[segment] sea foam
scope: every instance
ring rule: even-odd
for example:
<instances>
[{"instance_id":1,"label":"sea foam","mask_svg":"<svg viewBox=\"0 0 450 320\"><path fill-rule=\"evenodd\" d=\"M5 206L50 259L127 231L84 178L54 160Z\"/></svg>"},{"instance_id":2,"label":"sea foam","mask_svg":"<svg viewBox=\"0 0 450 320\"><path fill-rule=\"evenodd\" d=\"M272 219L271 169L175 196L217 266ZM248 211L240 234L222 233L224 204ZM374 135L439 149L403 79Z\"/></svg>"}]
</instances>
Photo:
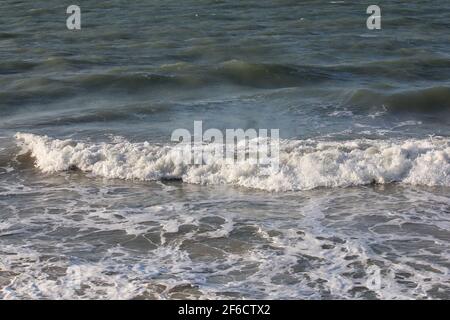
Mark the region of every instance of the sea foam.
<instances>
[{"instance_id":1,"label":"sea foam","mask_svg":"<svg viewBox=\"0 0 450 320\"><path fill-rule=\"evenodd\" d=\"M75 168L99 177L111 178L145 180L180 179L184 182L198 184L225 184L271 191L286 191L305 190L321 187L340 187L373 184L402 183L415 185L438 186L450 186L450 139L441 137L424 139L390 140L378 140L358 139L347 141L287 140L280 141L279 169L262 172L257 164L241 161L231 164L222 159L203 165L188 165L183 157L183 151L175 145L159 145L146 142L133 143L126 140L110 143L95 143L53 139L48 137L25 133L17 133L16 137L24 152L29 153L35 158L35 166L45 173L53 173Z\"/></svg>"}]
</instances>

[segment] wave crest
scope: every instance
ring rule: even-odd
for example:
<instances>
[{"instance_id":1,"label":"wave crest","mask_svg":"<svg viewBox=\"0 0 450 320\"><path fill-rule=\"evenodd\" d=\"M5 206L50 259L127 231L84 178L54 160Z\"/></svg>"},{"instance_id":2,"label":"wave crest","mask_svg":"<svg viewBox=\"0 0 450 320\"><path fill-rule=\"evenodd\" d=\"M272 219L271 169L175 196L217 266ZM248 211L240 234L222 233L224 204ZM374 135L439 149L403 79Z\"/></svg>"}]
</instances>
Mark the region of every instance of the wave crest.
<instances>
[{"instance_id":1,"label":"wave crest","mask_svg":"<svg viewBox=\"0 0 450 320\"><path fill-rule=\"evenodd\" d=\"M366 89L359 90L354 93L349 100L347 104L365 107L375 107L384 106L389 111L393 113L414 112L427 114L428 113L437 113L450 112L450 87L439 86L429 88L404 91L391 94L386 94Z\"/></svg>"},{"instance_id":2,"label":"wave crest","mask_svg":"<svg viewBox=\"0 0 450 320\"><path fill-rule=\"evenodd\" d=\"M373 183L383 184L396 182L416 185L439 186L450 186L450 139L446 138L395 140L378 141L363 139L339 142L335 141L330 142L310 140L282 140L280 148L279 170L262 174L259 170L258 165L241 162L230 165L224 160L201 166L187 165L183 159L181 150L170 145L159 145L146 143L132 143L125 140L113 143L89 143L54 139L44 136L17 132L16 137L25 152L30 153L35 159L35 166L45 173L52 173L76 168L97 176L109 178L148 180L179 179L186 183L205 184L226 184L270 191L286 191L305 190L321 187L339 187L372 184Z\"/></svg>"}]
</instances>

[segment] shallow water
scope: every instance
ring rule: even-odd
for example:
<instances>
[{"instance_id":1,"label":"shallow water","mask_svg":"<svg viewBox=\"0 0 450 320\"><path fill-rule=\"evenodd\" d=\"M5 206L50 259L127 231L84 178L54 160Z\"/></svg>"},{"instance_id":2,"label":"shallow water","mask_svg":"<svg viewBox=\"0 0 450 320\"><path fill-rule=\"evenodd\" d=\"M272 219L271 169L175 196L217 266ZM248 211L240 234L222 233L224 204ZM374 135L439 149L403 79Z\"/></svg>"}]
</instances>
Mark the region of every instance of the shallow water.
<instances>
[{"instance_id":1,"label":"shallow water","mask_svg":"<svg viewBox=\"0 0 450 320\"><path fill-rule=\"evenodd\" d=\"M365 9L372 3L344 1L278 1L273 3L222 1L110 1L106 4L81 1L82 30L76 32L65 29L65 7L58 1L23 2L7 0L2 3L0 41L0 297L5 299L42 298L79 298L160 299L175 298L398 299L403 298L450 299L449 253L450 181L450 68L449 45L450 9L448 1L395 1L382 4L382 31L367 30ZM256 167L238 166L231 168L221 164L199 168L182 164L169 139L173 130L183 128L193 131L193 120L202 120L204 128L281 129L280 172L258 177ZM379 272L379 286L371 286L372 272Z\"/></svg>"}]
</instances>

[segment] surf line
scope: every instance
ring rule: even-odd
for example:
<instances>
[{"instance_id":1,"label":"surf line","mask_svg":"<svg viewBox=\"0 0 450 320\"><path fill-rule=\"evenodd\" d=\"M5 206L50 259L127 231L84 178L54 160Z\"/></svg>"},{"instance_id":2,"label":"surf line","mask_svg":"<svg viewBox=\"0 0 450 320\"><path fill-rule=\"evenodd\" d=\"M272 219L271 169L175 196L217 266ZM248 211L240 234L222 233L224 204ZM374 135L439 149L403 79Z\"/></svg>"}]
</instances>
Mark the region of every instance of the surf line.
<instances>
[{"instance_id":1,"label":"surf line","mask_svg":"<svg viewBox=\"0 0 450 320\"><path fill-rule=\"evenodd\" d=\"M208 318L211 314L213 307L207 307L195 306L197 307L190 306L187 304L184 306L179 307L178 314L181 315L202 315Z\"/></svg>"}]
</instances>

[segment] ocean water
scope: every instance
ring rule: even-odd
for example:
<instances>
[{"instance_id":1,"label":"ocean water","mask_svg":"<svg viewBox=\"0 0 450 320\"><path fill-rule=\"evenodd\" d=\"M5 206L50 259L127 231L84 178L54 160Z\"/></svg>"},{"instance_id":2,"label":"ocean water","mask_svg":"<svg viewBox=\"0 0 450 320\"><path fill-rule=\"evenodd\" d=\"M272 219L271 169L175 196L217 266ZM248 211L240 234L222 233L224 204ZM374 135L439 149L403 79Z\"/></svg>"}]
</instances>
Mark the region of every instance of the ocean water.
<instances>
[{"instance_id":1,"label":"ocean water","mask_svg":"<svg viewBox=\"0 0 450 320\"><path fill-rule=\"evenodd\" d=\"M450 2L442 0L381 2L382 30L366 29L366 10L371 1L212 1L80 1L82 30L72 31L66 29L66 5L57 0L23 1L3 0L0 12L0 293L1 299L233 299L450 299ZM194 121L203 121L204 129L280 129L279 170L261 176L256 165L214 163L200 166L185 164L170 138L175 128L193 129Z\"/></svg>"}]
</instances>

